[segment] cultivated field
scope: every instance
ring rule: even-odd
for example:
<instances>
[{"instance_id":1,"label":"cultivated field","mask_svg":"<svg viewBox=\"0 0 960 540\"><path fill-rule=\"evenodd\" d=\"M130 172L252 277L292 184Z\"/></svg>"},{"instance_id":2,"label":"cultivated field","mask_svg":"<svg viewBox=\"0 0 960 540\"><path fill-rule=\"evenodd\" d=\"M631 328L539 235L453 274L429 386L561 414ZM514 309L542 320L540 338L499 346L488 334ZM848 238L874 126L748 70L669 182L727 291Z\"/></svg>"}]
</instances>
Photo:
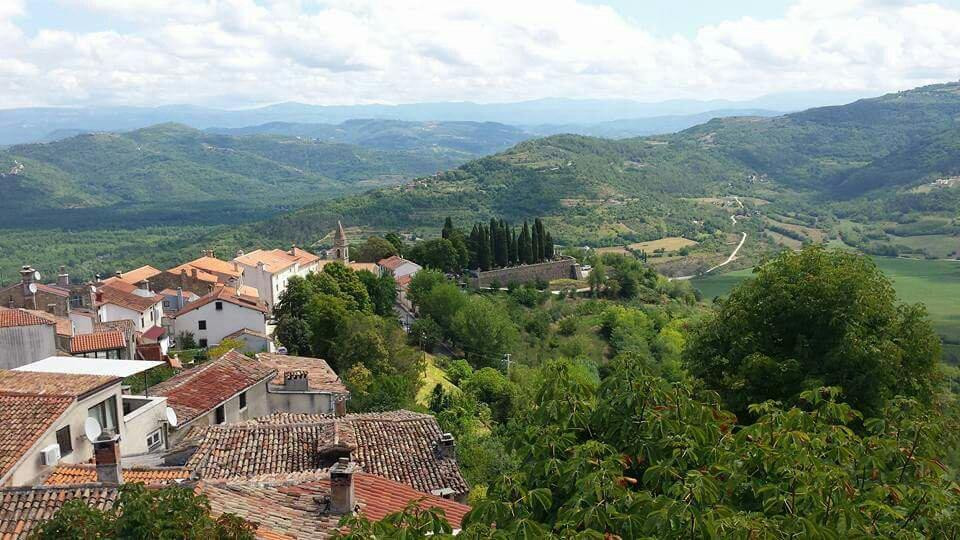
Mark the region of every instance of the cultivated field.
<instances>
[{"instance_id":1,"label":"cultivated field","mask_svg":"<svg viewBox=\"0 0 960 540\"><path fill-rule=\"evenodd\" d=\"M627 247L635 251L645 250L649 255L658 249L663 249L667 252L677 251L683 247L697 245L696 241L680 237L667 237L661 239L650 241L631 244ZM596 249L601 253L618 253L625 254L629 251L624 247L608 247Z\"/></svg>"},{"instance_id":2,"label":"cultivated field","mask_svg":"<svg viewBox=\"0 0 960 540\"><path fill-rule=\"evenodd\" d=\"M880 257L873 257L876 264L891 280L901 301L909 303L922 303L926 306L937 332L949 341L960 342L960 262ZM752 271L748 269L721 274L712 275L692 280L692 284L699 289L707 299L725 295L742 280L750 276Z\"/></svg>"}]
</instances>

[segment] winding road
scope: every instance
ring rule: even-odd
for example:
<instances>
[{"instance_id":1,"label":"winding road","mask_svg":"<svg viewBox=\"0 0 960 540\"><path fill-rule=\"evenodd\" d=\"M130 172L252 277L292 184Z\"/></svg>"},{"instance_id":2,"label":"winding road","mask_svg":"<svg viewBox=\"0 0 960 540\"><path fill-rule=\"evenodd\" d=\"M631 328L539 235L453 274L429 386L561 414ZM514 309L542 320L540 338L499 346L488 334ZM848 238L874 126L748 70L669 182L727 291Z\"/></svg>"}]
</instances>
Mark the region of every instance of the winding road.
<instances>
[{"instance_id":1,"label":"winding road","mask_svg":"<svg viewBox=\"0 0 960 540\"><path fill-rule=\"evenodd\" d=\"M669 281L677 280L678 281L687 280L707 274L730 263L735 260L739 251L743 246L747 238L747 232L741 232L742 236L739 243L725 261L703 272L702 274L683 276L668 278ZM733 198L742 209L744 207L738 196L733 196ZM736 215L731 215L730 217L736 227L737 224Z\"/></svg>"}]
</instances>

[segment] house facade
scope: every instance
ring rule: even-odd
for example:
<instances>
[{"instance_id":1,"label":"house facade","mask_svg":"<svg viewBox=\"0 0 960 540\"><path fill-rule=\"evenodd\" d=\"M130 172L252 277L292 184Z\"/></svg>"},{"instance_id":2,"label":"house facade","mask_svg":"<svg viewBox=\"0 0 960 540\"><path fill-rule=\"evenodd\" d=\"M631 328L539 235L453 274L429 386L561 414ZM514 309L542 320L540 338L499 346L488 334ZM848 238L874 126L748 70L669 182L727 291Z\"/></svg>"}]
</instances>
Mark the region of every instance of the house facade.
<instances>
[{"instance_id":1,"label":"house facade","mask_svg":"<svg viewBox=\"0 0 960 540\"><path fill-rule=\"evenodd\" d=\"M108 322L126 320L133 321L136 332L144 332L162 323L163 311L163 297L114 278L103 282L96 292L97 314L97 322Z\"/></svg>"},{"instance_id":2,"label":"house facade","mask_svg":"<svg viewBox=\"0 0 960 540\"><path fill-rule=\"evenodd\" d=\"M174 335L184 332L192 333L200 347L211 347L217 345L227 337L243 329L249 329L264 335L268 334L267 325L268 307L260 299L239 295L235 289L230 287L219 287L212 292L189 304L172 316Z\"/></svg>"},{"instance_id":3,"label":"house facade","mask_svg":"<svg viewBox=\"0 0 960 540\"><path fill-rule=\"evenodd\" d=\"M281 295L286 289L288 280L293 276L306 277L309 273L319 271L319 257L311 253L293 246L289 251L277 250L258 250L248 253L238 252L237 257L233 260L242 267L245 285L256 288L261 299L265 301L271 310L278 304Z\"/></svg>"},{"instance_id":4,"label":"house facade","mask_svg":"<svg viewBox=\"0 0 960 540\"><path fill-rule=\"evenodd\" d=\"M0 308L0 369L12 369L57 354L56 324L22 309Z\"/></svg>"}]
</instances>

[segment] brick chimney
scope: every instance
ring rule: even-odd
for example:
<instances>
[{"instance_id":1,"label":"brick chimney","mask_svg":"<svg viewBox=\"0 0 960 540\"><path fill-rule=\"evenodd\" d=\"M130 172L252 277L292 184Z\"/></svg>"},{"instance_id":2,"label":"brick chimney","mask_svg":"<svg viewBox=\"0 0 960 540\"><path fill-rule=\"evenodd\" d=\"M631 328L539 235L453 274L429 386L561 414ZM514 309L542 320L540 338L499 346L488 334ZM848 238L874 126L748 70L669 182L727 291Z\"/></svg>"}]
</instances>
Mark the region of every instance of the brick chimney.
<instances>
[{"instance_id":1,"label":"brick chimney","mask_svg":"<svg viewBox=\"0 0 960 540\"><path fill-rule=\"evenodd\" d=\"M335 395L334 400L334 417L342 417L346 415L346 402L349 398L349 394L345 395Z\"/></svg>"},{"instance_id":2,"label":"brick chimney","mask_svg":"<svg viewBox=\"0 0 960 540\"><path fill-rule=\"evenodd\" d=\"M57 284L62 287L70 287L70 280L69 275L66 271L65 266L60 266L57 280Z\"/></svg>"},{"instance_id":3,"label":"brick chimney","mask_svg":"<svg viewBox=\"0 0 960 540\"><path fill-rule=\"evenodd\" d=\"M115 273L115 277L119 279L123 278L122 277L122 273L120 270L116 270Z\"/></svg>"},{"instance_id":4,"label":"brick chimney","mask_svg":"<svg viewBox=\"0 0 960 540\"><path fill-rule=\"evenodd\" d=\"M302 370L284 371L284 390L293 391L306 391L309 389L308 382L308 375L306 371Z\"/></svg>"},{"instance_id":5,"label":"brick chimney","mask_svg":"<svg viewBox=\"0 0 960 540\"><path fill-rule=\"evenodd\" d=\"M454 436L450 433L443 433L438 442L437 448L440 459L455 458L455 450L456 446Z\"/></svg>"},{"instance_id":6,"label":"brick chimney","mask_svg":"<svg viewBox=\"0 0 960 540\"><path fill-rule=\"evenodd\" d=\"M98 482L106 484L123 484L123 479L119 446L120 435L108 435L104 434L94 443L94 457Z\"/></svg>"},{"instance_id":7,"label":"brick chimney","mask_svg":"<svg viewBox=\"0 0 960 540\"><path fill-rule=\"evenodd\" d=\"M34 282L34 274L35 270L29 265L24 265L19 272L21 276L21 281L22 285L23 293L25 297L33 295L32 294L29 289L29 285Z\"/></svg>"},{"instance_id":8,"label":"brick chimney","mask_svg":"<svg viewBox=\"0 0 960 540\"><path fill-rule=\"evenodd\" d=\"M336 464L329 469L330 477L330 497L331 503L330 508L330 512L336 514L344 514L352 512L356 506L356 500L354 490L354 481L353 477L358 468L355 463L351 462L349 457L341 457Z\"/></svg>"}]
</instances>

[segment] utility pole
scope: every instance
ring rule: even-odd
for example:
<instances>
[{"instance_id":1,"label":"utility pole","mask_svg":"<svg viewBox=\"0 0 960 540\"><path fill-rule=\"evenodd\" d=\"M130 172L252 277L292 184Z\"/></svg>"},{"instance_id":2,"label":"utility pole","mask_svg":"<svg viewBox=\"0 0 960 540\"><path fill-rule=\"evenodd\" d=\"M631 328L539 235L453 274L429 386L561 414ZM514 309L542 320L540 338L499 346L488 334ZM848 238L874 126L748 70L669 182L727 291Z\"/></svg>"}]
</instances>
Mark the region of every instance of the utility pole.
<instances>
[{"instance_id":1,"label":"utility pole","mask_svg":"<svg viewBox=\"0 0 960 540\"><path fill-rule=\"evenodd\" d=\"M511 356L513 356L509 353L505 353L503 356L503 361L506 365L506 371L507 375L509 375L510 367L512 363Z\"/></svg>"}]
</instances>

